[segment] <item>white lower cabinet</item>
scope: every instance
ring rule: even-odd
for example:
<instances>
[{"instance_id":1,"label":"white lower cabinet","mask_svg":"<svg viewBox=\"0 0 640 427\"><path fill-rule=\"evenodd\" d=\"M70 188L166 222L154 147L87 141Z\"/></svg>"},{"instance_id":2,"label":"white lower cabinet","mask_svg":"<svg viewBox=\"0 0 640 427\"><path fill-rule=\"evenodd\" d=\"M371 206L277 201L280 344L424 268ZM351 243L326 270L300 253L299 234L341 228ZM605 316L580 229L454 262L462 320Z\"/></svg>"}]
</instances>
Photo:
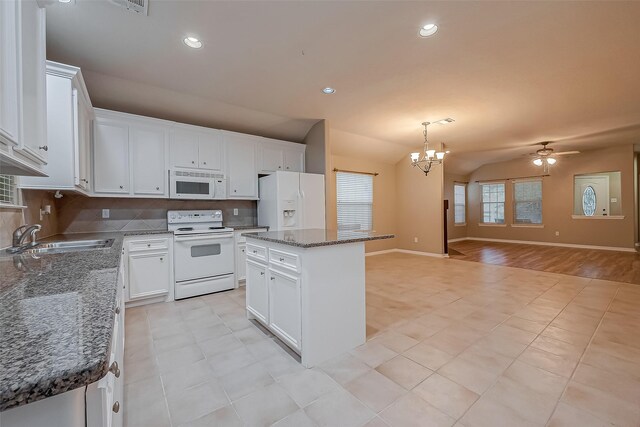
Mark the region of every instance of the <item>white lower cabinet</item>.
<instances>
[{"instance_id":1,"label":"white lower cabinet","mask_svg":"<svg viewBox=\"0 0 640 427\"><path fill-rule=\"evenodd\" d=\"M241 234L245 233L249 233L266 231L268 228L257 228L253 229L243 229L234 231L234 235L236 247L236 264L235 268L236 288L244 284L246 279L246 263L247 255L246 238Z\"/></svg>"},{"instance_id":2,"label":"white lower cabinet","mask_svg":"<svg viewBox=\"0 0 640 427\"><path fill-rule=\"evenodd\" d=\"M365 283L364 242L320 246L304 248L291 244L264 241L246 235L246 306L248 318L257 320L288 346L300 355L303 367L311 368L364 344L366 339Z\"/></svg>"},{"instance_id":3,"label":"white lower cabinet","mask_svg":"<svg viewBox=\"0 0 640 427\"><path fill-rule=\"evenodd\" d=\"M268 270L266 266L256 262L249 260L246 263L246 276L248 285L246 291L246 298L247 310L259 320L263 323L268 324L269 320L269 298L267 278Z\"/></svg>"},{"instance_id":4,"label":"white lower cabinet","mask_svg":"<svg viewBox=\"0 0 640 427\"><path fill-rule=\"evenodd\" d=\"M300 278L292 275L281 272L273 268L269 268L268 272L269 276L268 293L269 293L268 304L269 311L268 324L271 330L293 348L299 351L301 350L301 307Z\"/></svg>"},{"instance_id":5,"label":"white lower cabinet","mask_svg":"<svg viewBox=\"0 0 640 427\"><path fill-rule=\"evenodd\" d=\"M133 236L125 239L124 245L125 271L125 299L129 307L149 303L173 300L173 292L172 241L171 237L143 236Z\"/></svg>"}]
</instances>

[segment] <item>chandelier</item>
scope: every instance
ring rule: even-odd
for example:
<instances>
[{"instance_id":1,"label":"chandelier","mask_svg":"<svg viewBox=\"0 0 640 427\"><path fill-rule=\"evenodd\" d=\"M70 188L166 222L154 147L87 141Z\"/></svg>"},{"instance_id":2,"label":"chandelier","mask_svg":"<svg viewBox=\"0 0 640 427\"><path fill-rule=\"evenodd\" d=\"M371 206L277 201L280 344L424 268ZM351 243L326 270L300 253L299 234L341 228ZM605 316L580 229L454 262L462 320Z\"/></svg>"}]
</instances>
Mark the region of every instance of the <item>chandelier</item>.
<instances>
[{"instance_id":1,"label":"chandelier","mask_svg":"<svg viewBox=\"0 0 640 427\"><path fill-rule=\"evenodd\" d=\"M427 176L434 164L442 164L445 156L445 151L438 151L429 148L429 144L427 134L427 126L433 123L430 122L423 122L424 129L423 133L424 137L424 154L417 152L410 153L412 166L417 167ZM444 119L436 122L442 124L450 123L454 121L453 119Z\"/></svg>"}]
</instances>

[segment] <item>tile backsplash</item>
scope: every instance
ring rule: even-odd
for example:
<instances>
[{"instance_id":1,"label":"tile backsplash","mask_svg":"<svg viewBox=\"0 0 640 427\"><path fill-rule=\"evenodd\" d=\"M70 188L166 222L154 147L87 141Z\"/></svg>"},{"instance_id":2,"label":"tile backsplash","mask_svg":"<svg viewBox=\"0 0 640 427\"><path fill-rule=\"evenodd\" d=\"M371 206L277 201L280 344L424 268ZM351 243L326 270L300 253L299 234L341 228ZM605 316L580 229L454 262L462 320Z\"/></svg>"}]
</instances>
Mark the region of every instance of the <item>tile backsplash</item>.
<instances>
[{"instance_id":1,"label":"tile backsplash","mask_svg":"<svg viewBox=\"0 0 640 427\"><path fill-rule=\"evenodd\" d=\"M42 228L38 235L40 238L49 236L58 233L58 228L56 204L56 200L51 192L35 190L24 190L22 193L22 204L28 207L26 209L0 208L0 248L11 246L11 241L13 230L24 224L41 224ZM51 213L43 216L43 220L40 220L40 209L47 205L51 205Z\"/></svg>"},{"instance_id":2,"label":"tile backsplash","mask_svg":"<svg viewBox=\"0 0 640 427\"><path fill-rule=\"evenodd\" d=\"M170 210L222 209L225 226L256 225L257 221L257 201L234 200L216 201L200 201L153 199L109 198L87 197L79 195L66 195L57 201L58 225L57 232L64 233L155 230L167 228L166 214ZM109 218L102 218L102 209L109 209ZM234 208L238 210L238 215L233 215Z\"/></svg>"}]
</instances>

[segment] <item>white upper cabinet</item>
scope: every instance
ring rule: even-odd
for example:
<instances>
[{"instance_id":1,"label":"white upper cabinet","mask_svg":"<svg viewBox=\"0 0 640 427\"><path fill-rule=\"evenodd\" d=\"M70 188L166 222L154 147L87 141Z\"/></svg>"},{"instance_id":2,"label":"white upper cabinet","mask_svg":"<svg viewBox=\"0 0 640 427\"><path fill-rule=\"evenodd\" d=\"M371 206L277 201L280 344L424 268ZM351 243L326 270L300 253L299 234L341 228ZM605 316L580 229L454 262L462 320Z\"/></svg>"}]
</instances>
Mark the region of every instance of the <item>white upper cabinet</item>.
<instances>
[{"instance_id":1,"label":"white upper cabinet","mask_svg":"<svg viewBox=\"0 0 640 427\"><path fill-rule=\"evenodd\" d=\"M18 2L21 8L21 34L22 68L21 72L22 78L22 131L21 140L18 147L21 153L42 164L46 163L48 149L46 127L46 51L45 10L41 8L35 0L22 0Z\"/></svg>"},{"instance_id":2,"label":"white upper cabinet","mask_svg":"<svg viewBox=\"0 0 640 427\"><path fill-rule=\"evenodd\" d=\"M93 118L93 109L79 68L49 61L47 65L47 97L46 95L48 162L42 168L48 177L21 177L20 182L20 188L28 188L60 190L79 190L84 193L90 190L90 155L91 125Z\"/></svg>"},{"instance_id":3,"label":"white upper cabinet","mask_svg":"<svg viewBox=\"0 0 640 427\"><path fill-rule=\"evenodd\" d=\"M94 191L97 193L111 193L116 194L129 193L129 130L127 124L117 121L102 118L98 116L95 121L94 132L94 143L93 147L94 159Z\"/></svg>"},{"instance_id":4,"label":"white upper cabinet","mask_svg":"<svg viewBox=\"0 0 640 427\"><path fill-rule=\"evenodd\" d=\"M181 168L202 169L220 172L224 172L224 153L221 132L217 130L185 125L177 125L171 134L170 151L170 163L172 168Z\"/></svg>"},{"instance_id":5,"label":"white upper cabinet","mask_svg":"<svg viewBox=\"0 0 640 427\"><path fill-rule=\"evenodd\" d=\"M265 138L261 138L258 150L259 174L269 174L279 170L295 172L304 172L304 156L306 147L302 144L298 144L289 142Z\"/></svg>"},{"instance_id":6,"label":"white upper cabinet","mask_svg":"<svg viewBox=\"0 0 640 427\"><path fill-rule=\"evenodd\" d=\"M48 151L46 121L46 67L45 10L34 0L14 0L12 1L0 1L0 164L5 172L23 175L43 175L41 165L46 164Z\"/></svg>"},{"instance_id":7,"label":"white upper cabinet","mask_svg":"<svg viewBox=\"0 0 640 427\"><path fill-rule=\"evenodd\" d=\"M304 172L305 168L304 166L305 154L305 146L301 149L297 148L284 150L284 171L300 172Z\"/></svg>"},{"instance_id":8,"label":"white upper cabinet","mask_svg":"<svg viewBox=\"0 0 640 427\"><path fill-rule=\"evenodd\" d=\"M198 155L198 133L182 129L174 129L171 134L170 151L170 161L172 167L185 168L197 168L199 164Z\"/></svg>"},{"instance_id":9,"label":"white upper cabinet","mask_svg":"<svg viewBox=\"0 0 640 427\"><path fill-rule=\"evenodd\" d=\"M203 132L199 135L198 147L199 157L199 168L222 172L224 169L223 164L223 145L221 132L217 130L210 130Z\"/></svg>"},{"instance_id":10,"label":"white upper cabinet","mask_svg":"<svg viewBox=\"0 0 640 427\"><path fill-rule=\"evenodd\" d=\"M229 188L227 195L229 199L251 199L256 200L258 197L258 184L256 162L256 145L259 138L254 136L232 132L222 131L224 143L227 155L227 179Z\"/></svg>"},{"instance_id":11,"label":"white upper cabinet","mask_svg":"<svg viewBox=\"0 0 640 427\"><path fill-rule=\"evenodd\" d=\"M139 125L132 125L129 130L129 135L131 150L133 189L134 195L157 195L161 196L166 195L167 181L168 181L167 166L165 161L166 157L167 131L163 128Z\"/></svg>"},{"instance_id":12,"label":"white upper cabinet","mask_svg":"<svg viewBox=\"0 0 640 427\"><path fill-rule=\"evenodd\" d=\"M260 155L260 173L271 173L279 170L283 170L284 157L282 148L278 145L272 145L265 142L262 142L259 149Z\"/></svg>"}]
</instances>

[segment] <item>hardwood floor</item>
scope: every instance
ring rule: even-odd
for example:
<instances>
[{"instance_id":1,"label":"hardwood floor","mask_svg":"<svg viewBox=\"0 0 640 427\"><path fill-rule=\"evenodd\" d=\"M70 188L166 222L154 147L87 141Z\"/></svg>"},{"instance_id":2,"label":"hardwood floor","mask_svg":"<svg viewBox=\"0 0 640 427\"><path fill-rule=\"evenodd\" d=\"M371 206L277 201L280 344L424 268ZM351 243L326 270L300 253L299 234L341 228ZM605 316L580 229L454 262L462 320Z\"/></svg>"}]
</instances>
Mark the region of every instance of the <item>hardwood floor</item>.
<instances>
[{"instance_id":1,"label":"hardwood floor","mask_svg":"<svg viewBox=\"0 0 640 427\"><path fill-rule=\"evenodd\" d=\"M622 282L640 284L640 254L632 253L560 247L505 243L466 240L449 244L450 258L499 265L592 278Z\"/></svg>"}]
</instances>

